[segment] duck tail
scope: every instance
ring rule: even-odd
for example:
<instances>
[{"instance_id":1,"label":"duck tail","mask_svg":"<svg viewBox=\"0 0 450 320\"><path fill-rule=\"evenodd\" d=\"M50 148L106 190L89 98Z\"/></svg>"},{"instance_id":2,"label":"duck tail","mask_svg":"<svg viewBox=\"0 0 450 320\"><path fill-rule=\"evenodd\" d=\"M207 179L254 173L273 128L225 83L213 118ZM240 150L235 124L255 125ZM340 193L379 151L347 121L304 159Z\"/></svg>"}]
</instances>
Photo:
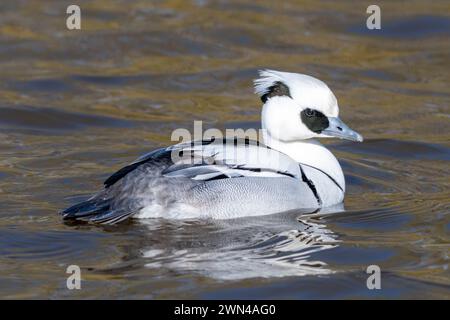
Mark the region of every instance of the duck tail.
<instances>
[{"instance_id":1,"label":"duck tail","mask_svg":"<svg viewBox=\"0 0 450 320\"><path fill-rule=\"evenodd\" d=\"M93 198L87 200L80 203L74 205L60 212L64 220L71 221L85 221L97 223L102 224L114 224L124 220L133 214L134 212L130 210L116 209L112 209L112 203L111 199L106 199L93 197Z\"/></svg>"}]
</instances>

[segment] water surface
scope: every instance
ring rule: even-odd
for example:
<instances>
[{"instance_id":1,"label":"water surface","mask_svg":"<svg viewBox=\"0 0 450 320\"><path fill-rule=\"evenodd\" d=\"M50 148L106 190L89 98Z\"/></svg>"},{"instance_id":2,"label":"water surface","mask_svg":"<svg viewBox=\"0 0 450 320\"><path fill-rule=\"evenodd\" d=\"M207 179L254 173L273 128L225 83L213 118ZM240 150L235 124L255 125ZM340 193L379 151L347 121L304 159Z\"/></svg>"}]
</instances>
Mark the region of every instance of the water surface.
<instances>
[{"instance_id":1,"label":"water surface","mask_svg":"<svg viewBox=\"0 0 450 320\"><path fill-rule=\"evenodd\" d=\"M199 1L77 1L82 9L82 31L65 30L65 4L53 1L1 1L0 8L0 298L159 298L289 298L450 298L449 243L450 77L449 7L447 1L382 2L382 31L365 30L366 6L352 1L291 2ZM171 143L170 134L175 128L192 128L194 120L203 120L207 127L244 128L259 126L260 100L252 93L251 82L259 69L267 67L310 74L327 82L338 98L343 119L366 138L362 144L333 140L325 141L340 160L348 182L345 209L337 208L320 213L290 212L263 217L218 221L174 221L166 220L130 221L114 227L63 224L56 212L96 192L108 175L150 149ZM82 290L67 290L65 268L74 263L82 269ZM367 290L365 269L374 263L382 269L382 290Z\"/></svg>"}]
</instances>

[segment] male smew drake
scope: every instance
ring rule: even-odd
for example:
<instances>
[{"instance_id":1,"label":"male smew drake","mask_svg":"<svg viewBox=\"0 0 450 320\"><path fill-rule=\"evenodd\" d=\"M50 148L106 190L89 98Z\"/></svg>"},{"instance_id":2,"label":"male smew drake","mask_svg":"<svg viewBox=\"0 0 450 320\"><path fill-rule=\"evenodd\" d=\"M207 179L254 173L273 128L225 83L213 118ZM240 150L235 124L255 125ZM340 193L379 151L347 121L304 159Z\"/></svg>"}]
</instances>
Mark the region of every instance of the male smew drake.
<instances>
[{"instance_id":1,"label":"male smew drake","mask_svg":"<svg viewBox=\"0 0 450 320\"><path fill-rule=\"evenodd\" d=\"M261 119L264 143L247 139L213 139L181 143L165 148L158 149L144 155L115 173L104 182L104 189L92 197L61 212L64 219L89 221L97 223L114 224L130 217L145 218L161 217L183 219L204 217L222 219L271 214L294 209L318 209L341 203L344 199L345 183L343 172L337 160L331 152L314 138L336 137L356 141L363 141L362 136L348 127L338 118L339 108L335 96L324 82L307 75L269 70L260 71L260 78L254 81L256 93L260 96L263 103Z\"/></svg>"}]
</instances>

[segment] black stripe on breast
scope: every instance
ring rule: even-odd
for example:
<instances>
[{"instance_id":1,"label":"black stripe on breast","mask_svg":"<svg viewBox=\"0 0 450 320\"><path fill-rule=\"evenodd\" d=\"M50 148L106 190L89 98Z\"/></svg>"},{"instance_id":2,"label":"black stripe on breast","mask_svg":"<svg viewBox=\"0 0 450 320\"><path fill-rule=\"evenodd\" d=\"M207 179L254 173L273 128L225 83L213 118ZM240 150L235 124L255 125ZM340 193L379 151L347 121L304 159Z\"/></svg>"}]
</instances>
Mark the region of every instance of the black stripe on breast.
<instances>
[{"instance_id":1,"label":"black stripe on breast","mask_svg":"<svg viewBox=\"0 0 450 320\"><path fill-rule=\"evenodd\" d=\"M331 181L335 183L338 188L343 192L344 192L343 187L341 187L337 181L332 177L328 174L322 170L317 168L316 167L301 163L301 165L302 165L315 169L319 171L328 177Z\"/></svg>"},{"instance_id":2,"label":"black stripe on breast","mask_svg":"<svg viewBox=\"0 0 450 320\"><path fill-rule=\"evenodd\" d=\"M308 178L304 172L300 164L299 167L300 168L302 181L306 183L311 190L317 201L319 206L322 206L322 201L314 184L312 180L308 179Z\"/></svg>"}]
</instances>

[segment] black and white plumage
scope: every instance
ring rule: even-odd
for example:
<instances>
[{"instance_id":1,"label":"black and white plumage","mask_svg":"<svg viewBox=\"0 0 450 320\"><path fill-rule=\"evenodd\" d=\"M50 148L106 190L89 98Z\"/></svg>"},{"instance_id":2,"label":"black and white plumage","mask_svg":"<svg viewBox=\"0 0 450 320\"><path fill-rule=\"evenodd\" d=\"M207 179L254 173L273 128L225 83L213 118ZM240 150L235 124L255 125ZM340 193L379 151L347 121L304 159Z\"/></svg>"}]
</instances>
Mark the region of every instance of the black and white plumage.
<instances>
[{"instance_id":1,"label":"black and white plumage","mask_svg":"<svg viewBox=\"0 0 450 320\"><path fill-rule=\"evenodd\" d=\"M63 219L92 221L96 223L113 224L124 220L131 216L139 218L163 217L172 218L189 218L208 217L221 219L268 214L300 208L311 209L334 205L343 201L345 189L345 183L342 171L335 157L323 146L311 138L335 136L360 141L362 137L350 129L337 118L338 110L336 98L322 81L303 75L267 70L260 73L261 78L255 81L255 88L264 103L262 114L265 144L245 139L215 139L182 143L152 151L116 172L105 181L103 190L86 201L75 205L61 212Z\"/></svg>"}]
</instances>

